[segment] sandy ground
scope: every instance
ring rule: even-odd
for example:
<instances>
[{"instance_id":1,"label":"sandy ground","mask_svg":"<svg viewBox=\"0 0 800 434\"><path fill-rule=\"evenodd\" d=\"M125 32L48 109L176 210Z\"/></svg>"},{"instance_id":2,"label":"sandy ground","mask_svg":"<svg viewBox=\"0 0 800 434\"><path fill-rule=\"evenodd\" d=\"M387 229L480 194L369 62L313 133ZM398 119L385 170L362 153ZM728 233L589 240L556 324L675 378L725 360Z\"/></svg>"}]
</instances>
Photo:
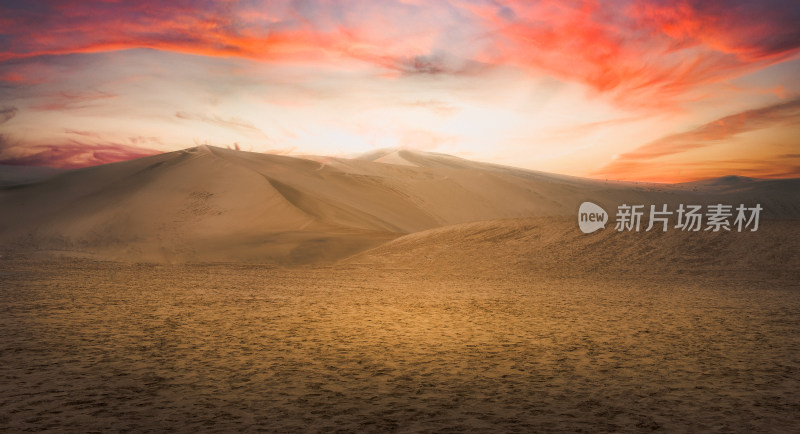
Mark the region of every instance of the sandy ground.
<instances>
[{"instance_id":1,"label":"sandy ground","mask_svg":"<svg viewBox=\"0 0 800 434\"><path fill-rule=\"evenodd\" d=\"M480 275L413 272L408 269L359 265L290 269L237 265L148 265L80 262L5 261L0 264L0 431L49 430L58 431L366 431L370 432L515 431L649 431L800 432L800 289L797 278L772 278L769 273L735 273L682 275L596 274L575 278L512 270L500 279Z\"/></svg>"}]
</instances>

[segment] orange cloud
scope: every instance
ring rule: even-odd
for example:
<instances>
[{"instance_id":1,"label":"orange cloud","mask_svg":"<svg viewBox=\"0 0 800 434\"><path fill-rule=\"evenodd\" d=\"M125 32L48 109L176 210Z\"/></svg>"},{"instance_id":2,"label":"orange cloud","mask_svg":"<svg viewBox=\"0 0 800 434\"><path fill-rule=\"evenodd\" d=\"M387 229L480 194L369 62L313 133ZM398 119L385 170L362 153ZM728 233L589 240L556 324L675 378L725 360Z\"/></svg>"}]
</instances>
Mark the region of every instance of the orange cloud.
<instances>
[{"instance_id":1,"label":"orange cloud","mask_svg":"<svg viewBox=\"0 0 800 434\"><path fill-rule=\"evenodd\" d=\"M9 16L18 15L20 19L4 21L5 29L0 32L12 36L12 42L6 47L0 46L0 61L50 55L112 51L134 48L149 48L215 57L236 57L268 59L295 55L299 52L324 50L330 41L342 40L342 35L330 35L307 28L304 24L290 27L284 26L251 25L246 17L238 16L233 7L236 2L230 2L228 6L215 2L135 2L115 3L89 2L59 2L42 6L5 11Z\"/></svg>"},{"instance_id":2,"label":"orange cloud","mask_svg":"<svg viewBox=\"0 0 800 434\"><path fill-rule=\"evenodd\" d=\"M482 17L493 32L491 49L482 53L480 60L490 63L513 64L537 69L564 79L586 83L599 92L614 92L618 103L640 107L659 107L693 98L686 94L702 85L716 83L759 69L797 54L800 49L800 32L795 24L800 16L797 8L785 1L774 1L768 6L754 8L740 2L644 2L602 2L598 0L570 1L537 1L505 0L501 9L494 5L472 6L474 13Z\"/></svg>"},{"instance_id":3,"label":"orange cloud","mask_svg":"<svg viewBox=\"0 0 800 434\"><path fill-rule=\"evenodd\" d=\"M784 155L774 155L769 158L763 159L740 158L682 162L668 162L660 163L656 166L645 166L631 162L623 163L615 167L620 171L618 177L608 173L607 179L613 179L643 182L672 183L687 182L733 175L757 178L772 179L800 178L800 158L796 157L788 158Z\"/></svg>"},{"instance_id":4,"label":"orange cloud","mask_svg":"<svg viewBox=\"0 0 800 434\"><path fill-rule=\"evenodd\" d=\"M238 57L270 61L358 59L401 73L449 74L478 73L488 65L512 65L588 85L600 92L612 92L619 104L654 108L693 98L686 93L704 84L720 82L796 55L800 49L799 11L790 0L757 1L713 1L485 0L459 0L425 3L390 0L378 2L357 1L347 5L328 1L292 2L287 0L266 2L214 1L138 2L70 1L0 8L0 22L0 32L8 42L0 45L0 62L37 56L147 48L216 57ZM8 80L20 77L6 74Z\"/></svg>"},{"instance_id":5,"label":"orange cloud","mask_svg":"<svg viewBox=\"0 0 800 434\"><path fill-rule=\"evenodd\" d=\"M798 176L797 154L786 154L771 161L759 164L754 160L727 160L715 162L689 163L674 163L666 162L662 159L713 145L723 144L735 136L752 131L786 125L800 125L800 96L788 101L727 116L708 123L692 130L667 136L652 142L619 156L611 163L593 173L594 176L609 177L616 179L661 180L665 177L672 179L685 178L674 168L679 167L684 169L691 168L692 178L702 177L703 172L712 172L721 175L732 174L719 171L730 170L753 177L753 173L766 177ZM786 163L792 160L796 163ZM663 175L655 172L668 174Z\"/></svg>"}]
</instances>

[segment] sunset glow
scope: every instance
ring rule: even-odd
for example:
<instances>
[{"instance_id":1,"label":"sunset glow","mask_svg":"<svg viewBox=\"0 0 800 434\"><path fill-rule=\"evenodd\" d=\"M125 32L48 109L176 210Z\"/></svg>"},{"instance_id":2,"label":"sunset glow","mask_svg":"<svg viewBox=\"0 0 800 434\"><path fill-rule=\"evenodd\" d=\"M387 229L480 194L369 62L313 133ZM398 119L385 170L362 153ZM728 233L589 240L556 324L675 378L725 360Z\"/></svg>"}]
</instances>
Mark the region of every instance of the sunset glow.
<instances>
[{"instance_id":1,"label":"sunset glow","mask_svg":"<svg viewBox=\"0 0 800 434\"><path fill-rule=\"evenodd\" d=\"M800 8L791 1L520 1L516 0L384 1L226 1L5 1L0 6L0 163L73 168L124 160L204 144L263 152L344 156L387 147L410 148L551 172L605 179L677 182L727 175L779 178L800 176Z\"/></svg>"}]
</instances>

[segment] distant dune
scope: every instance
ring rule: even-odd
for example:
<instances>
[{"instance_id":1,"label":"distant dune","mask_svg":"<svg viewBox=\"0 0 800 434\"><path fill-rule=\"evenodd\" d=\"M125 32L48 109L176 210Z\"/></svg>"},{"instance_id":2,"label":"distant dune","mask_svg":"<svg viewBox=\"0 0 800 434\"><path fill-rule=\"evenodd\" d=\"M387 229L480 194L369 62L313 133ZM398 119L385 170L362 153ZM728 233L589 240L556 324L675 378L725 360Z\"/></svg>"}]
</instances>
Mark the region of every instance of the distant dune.
<instances>
[{"instance_id":1,"label":"distant dune","mask_svg":"<svg viewBox=\"0 0 800 434\"><path fill-rule=\"evenodd\" d=\"M394 150L377 151L354 158L294 157L245 152L204 146L124 162L35 177L26 183L0 187L0 247L6 256L58 257L63 256L128 261L199 262L209 261L271 263L293 265L332 262L356 255L363 260L399 250L418 250L445 235L465 243L479 231L510 232L497 240L523 243L525 249L541 249L548 245L576 260L579 250L599 243L603 249L626 249L631 242L646 253L648 243L741 243L746 237L763 243L780 237L776 227L795 228L765 224L755 237L744 234L716 234L710 237L676 233L664 235L616 234L610 229L588 236L578 231L576 220L579 203L592 200L612 212L619 203L658 204L760 203L764 209L762 219L788 221L800 218L800 180L764 180L736 177L673 185L604 182L476 162L441 154ZM671 261L671 252L653 255Z\"/></svg>"}]
</instances>

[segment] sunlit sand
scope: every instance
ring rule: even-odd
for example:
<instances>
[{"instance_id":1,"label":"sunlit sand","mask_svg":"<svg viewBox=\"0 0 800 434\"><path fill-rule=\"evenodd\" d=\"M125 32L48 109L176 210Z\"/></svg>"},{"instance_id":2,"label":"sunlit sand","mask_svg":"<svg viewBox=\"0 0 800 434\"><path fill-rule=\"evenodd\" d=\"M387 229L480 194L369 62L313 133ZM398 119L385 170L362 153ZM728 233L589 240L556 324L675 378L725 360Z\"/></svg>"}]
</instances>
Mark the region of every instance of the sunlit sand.
<instances>
[{"instance_id":1,"label":"sunlit sand","mask_svg":"<svg viewBox=\"0 0 800 434\"><path fill-rule=\"evenodd\" d=\"M0 308L3 312L2 373L2 424L13 431L31 427L60 430L193 430L352 431L529 430L648 431L660 428L681 431L794 431L798 426L797 406L800 311L797 281L752 274L649 276L636 275L559 277L509 270L505 277L417 273L412 270L358 266L290 270L248 266L125 265L101 263L20 263L3 266Z\"/></svg>"}]
</instances>

